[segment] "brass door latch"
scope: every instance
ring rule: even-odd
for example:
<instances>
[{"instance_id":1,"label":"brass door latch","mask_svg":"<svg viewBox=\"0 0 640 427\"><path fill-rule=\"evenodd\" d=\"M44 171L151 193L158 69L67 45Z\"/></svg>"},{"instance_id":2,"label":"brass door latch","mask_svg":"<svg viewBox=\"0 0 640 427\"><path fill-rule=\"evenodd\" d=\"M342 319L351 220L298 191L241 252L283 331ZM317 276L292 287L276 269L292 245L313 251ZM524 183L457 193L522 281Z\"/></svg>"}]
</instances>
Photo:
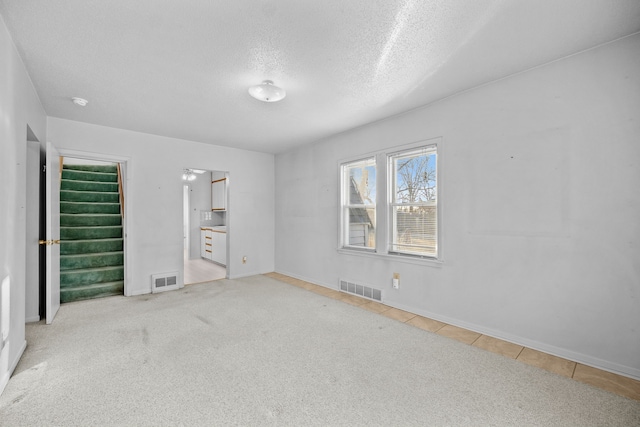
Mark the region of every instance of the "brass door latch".
<instances>
[{"instance_id":1,"label":"brass door latch","mask_svg":"<svg viewBox=\"0 0 640 427\"><path fill-rule=\"evenodd\" d=\"M60 244L60 240L40 240L37 242L41 245L47 245L47 246L56 244Z\"/></svg>"}]
</instances>

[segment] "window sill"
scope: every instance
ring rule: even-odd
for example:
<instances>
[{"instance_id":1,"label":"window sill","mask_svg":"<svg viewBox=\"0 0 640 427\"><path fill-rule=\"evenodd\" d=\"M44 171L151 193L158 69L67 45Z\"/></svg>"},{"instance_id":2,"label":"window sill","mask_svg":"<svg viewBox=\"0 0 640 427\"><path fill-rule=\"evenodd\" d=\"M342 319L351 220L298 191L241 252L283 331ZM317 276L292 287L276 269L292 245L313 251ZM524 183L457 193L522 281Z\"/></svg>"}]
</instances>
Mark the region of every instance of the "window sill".
<instances>
[{"instance_id":1,"label":"window sill","mask_svg":"<svg viewBox=\"0 0 640 427\"><path fill-rule=\"evenodd\" d=\"M370 258L374 258L411 264L439 268L445 263L442 260L421 258L407 256L386 254L381 254L376 252L341 248L337 248L337 252L341 254L348 255Z\"/></svg>"}]
</instances>

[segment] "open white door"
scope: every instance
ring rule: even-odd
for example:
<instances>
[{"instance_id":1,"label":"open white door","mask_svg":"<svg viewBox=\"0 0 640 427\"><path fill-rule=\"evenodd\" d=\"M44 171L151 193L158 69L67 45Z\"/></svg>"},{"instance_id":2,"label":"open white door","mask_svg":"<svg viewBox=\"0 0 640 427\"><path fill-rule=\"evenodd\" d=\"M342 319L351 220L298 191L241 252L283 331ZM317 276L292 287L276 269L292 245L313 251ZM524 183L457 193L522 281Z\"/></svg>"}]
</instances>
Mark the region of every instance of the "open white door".
<instances>
[{"instance_id":1,"label":"open white door","mask_svg":"<svg viewBox=\"0 0 640 427\"><path fill-rule=\"evenodd\" d=\"M47 141L46 161L46 240L39 243L46 245L46 323L51 324L60 306L60 188L61 159L58 150L49 142Z\"/></svg>"}]
</instances>

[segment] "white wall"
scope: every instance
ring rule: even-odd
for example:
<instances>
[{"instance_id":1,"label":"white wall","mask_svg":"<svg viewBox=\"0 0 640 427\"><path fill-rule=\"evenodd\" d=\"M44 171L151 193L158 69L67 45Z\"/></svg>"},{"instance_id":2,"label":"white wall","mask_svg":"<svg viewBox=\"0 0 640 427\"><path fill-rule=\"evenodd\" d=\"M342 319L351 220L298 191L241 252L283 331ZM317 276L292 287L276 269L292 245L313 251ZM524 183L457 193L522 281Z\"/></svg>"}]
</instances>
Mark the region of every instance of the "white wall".
<instances>
[{"instance_id":1,"label":"white wall","mask_svg":"<svg viewBox=\"0 0 640 427\"><path fill-rule=\"evenodd\" d=\"M635 35L472 90L423 108L323 140L311 146L276 156L276 271L335 288L342 277L383 289L387 304L604 369L640 379L640 227L640 35ZM338 254L338 160L433 137L442 137L440 202L443 206L442 239L444 262L439 266L416 265L387 259ZM401 289L391 289L392 272L401 273Z\"/></svg>"},{"instance_id":2,"label":"white wall","mask_svg":"<svg viewBox=\"0 0 640 427\"><path fill-rule=\"evenodd\" d=\"M229 171L233 180L229 188L229 203L234 215L229 217L230 256L228 267L231 278L274 271L274 155L204 144L48 117L48 139L62 151L81 151L128 158L126 210L130 226L127 230L127 281L129 294L149 293L151 288L150 279L151 274L175 271L183 272L183 212L182 208L183 186L181 178L184 168ZM249 260L243 265L241 259L245 254Z\"/></svg>"},{"instance_id":3,"label":"white wall","mask_svg":"<svg viewBox=\"0 0 640 427\"><path fill-rule=\"evenodd\" d=\"M7 332L5 339L0 338L0 393L2 392L26 345L25 336L26 226L26 202L27 126L31 128L34 135L40 141L46 140L46 117L35 90L7 30L3 20L0 15L0 264L0 319L8 318L8 325L1 319L0 331Z\"/></svg>"}]
</instances>

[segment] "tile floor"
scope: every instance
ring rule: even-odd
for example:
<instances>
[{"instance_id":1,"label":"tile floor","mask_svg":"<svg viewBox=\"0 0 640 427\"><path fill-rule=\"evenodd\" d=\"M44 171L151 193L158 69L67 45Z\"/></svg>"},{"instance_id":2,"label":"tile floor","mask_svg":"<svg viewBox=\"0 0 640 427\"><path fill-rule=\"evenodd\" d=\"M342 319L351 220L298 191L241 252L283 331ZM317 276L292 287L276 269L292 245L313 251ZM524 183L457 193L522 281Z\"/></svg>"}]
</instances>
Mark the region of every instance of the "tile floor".
<instances>
[{"instance_id":1,"label":"tile floor","mask_svg":"<svg viewBox=\"0 0 640 427\"><path fill-rule=\"evenodd\" d=\"M505 356L536 367L544 369L631 399L640 400L640 381L598 369L495 338L437 321L379 303L300 280L295 278L277 273L268 273L267 276L295 286L303 288L315 293L342 301L427 331L451 338L473 346Z\"/></svg>"},{"instance_id":2,"label":"tile floor","mask_svg":"<svg viewBox=\"0 0 640 427\"><path fill-rule=\"evenodd\" d=\"M190 260L185 257L184 262L184 284L186 285L222 279L226 277L226 268L213 262L201 258Z\"/></svg>"}]
</instances>

